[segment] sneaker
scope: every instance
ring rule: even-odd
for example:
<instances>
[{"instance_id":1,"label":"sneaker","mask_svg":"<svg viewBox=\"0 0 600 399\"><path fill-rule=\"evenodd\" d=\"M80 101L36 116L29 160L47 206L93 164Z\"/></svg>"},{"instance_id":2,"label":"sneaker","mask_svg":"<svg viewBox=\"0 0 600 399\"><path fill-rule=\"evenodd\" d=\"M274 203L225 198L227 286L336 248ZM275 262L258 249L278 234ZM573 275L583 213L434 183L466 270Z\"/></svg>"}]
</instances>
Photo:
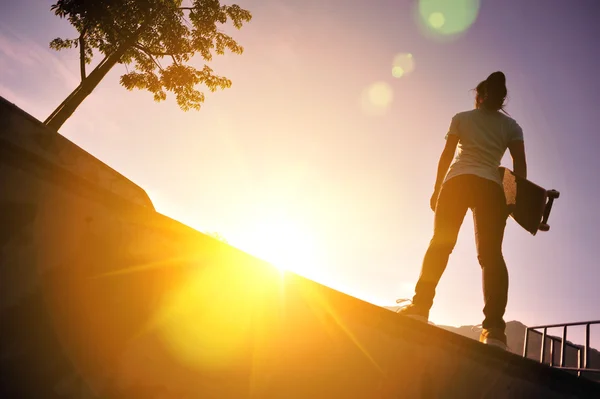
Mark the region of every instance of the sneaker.
<instances>
[{"instance_id":1,"label":"sneaker","mask_svg":"<svg viewBox=\"0 0 600 399\"><path fill-rule=\"evenodd\" d=\"M504 331L500 329L495 328L487 329L483 328L480 335L480 342L484 343L484 344L500 348L504 350L508 350L507 339Z\"/></svg>"},{"instance_id":2,"label":"sneaker","mask_svg":"<svg viewBox=\"0 0 600 399\"><path fill-rule=\"evenodd\" d=\"M423 322L428 323L429 311L421 308L414 304L411 301L407 299L398 299L396 302L399 304L405 302L411 302L410 303L402 307L396 311L398 314L409 317L416 320Z\"/></svg>"}]
</instances>

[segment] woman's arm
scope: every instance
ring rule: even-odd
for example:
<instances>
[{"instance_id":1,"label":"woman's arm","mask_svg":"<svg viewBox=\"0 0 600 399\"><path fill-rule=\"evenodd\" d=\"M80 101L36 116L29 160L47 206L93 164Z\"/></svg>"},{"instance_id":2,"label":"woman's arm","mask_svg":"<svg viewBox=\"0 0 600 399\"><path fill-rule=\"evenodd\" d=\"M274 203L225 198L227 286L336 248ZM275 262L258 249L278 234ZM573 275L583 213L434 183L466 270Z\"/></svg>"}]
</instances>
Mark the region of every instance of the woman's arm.
<instances>
[{"instance_id":1,"label":"woman's arm","mask_svg":"<svg viewBox=\"0 0 600 399\"><path fill-rule=\"evenodd\" d=\"M448 135L447 137L445 146L439 160L436 180L434 188L434 192L430 201L431 209L435 211L435 206L440 189L446 175L454 157L459 140L458 136L454 135Z\"/></svg>"},{"instance_id":2,"label":"woman's arm","mask_svg":"<svg viewBox=\"0 0 600 399\"><path fill-rule=\"evenodd\" d=\"M513 160L513 170L516 175L527 179L527 167L525 151L524 145L524 141L518 141L512 141L508 146L511 156Z\"/></svg>"}]
</instances>

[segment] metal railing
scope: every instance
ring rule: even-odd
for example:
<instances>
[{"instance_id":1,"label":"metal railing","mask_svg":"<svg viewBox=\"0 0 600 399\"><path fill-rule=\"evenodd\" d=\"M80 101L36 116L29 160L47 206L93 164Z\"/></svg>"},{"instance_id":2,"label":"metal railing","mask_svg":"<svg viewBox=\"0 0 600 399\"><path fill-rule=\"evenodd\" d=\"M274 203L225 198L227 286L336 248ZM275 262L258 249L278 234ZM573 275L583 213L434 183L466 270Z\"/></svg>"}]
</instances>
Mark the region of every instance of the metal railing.
<instances>
[{"instance_id":1,"label":"metal railing","mask_svg":"<svg viewBox=\"0 0 600 399\"><path fill-rule=\"evenodd\" d=\"M529 335L531 331L542 336L540 355L540 363L545 363L546 339L550 339L549 358L549 366L558 368L569 371L575 371L579 377L583 373L600 373L600 368L592 368L590 358L590 326L596 324L600 324L600 320L592 321L545 325L530 327L526 327L523 351L523 356L526 358L529 346ZM572 326L585 326L585 345L577 345L567 342L567 327ZM577 350L577 367L566 367L566 347L571 347ZM548 335L548 328L562 328L562 338L553 337ZM555 342L560 343L560 364L555 366L554 362ZM540 329L544 331L536 331Z\"/></svg>"}]
</instances>

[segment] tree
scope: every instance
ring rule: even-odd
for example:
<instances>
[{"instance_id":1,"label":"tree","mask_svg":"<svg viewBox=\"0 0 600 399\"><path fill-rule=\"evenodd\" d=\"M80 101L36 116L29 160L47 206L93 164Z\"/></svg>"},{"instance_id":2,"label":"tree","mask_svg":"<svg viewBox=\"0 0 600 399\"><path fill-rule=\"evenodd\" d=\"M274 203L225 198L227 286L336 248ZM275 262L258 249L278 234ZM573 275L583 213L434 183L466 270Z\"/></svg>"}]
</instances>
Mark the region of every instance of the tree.
<instances>
[{"instance_id":1,"label":"tree","mask_svg":"<svg viewBox=\"0 0 600 399\"><path fill-rule=\"evenodd\" d=\"M243 48L231 37L217 27L231 21L237 30L252 19L250 12L235 5L221 5L219 0L191 0L189 6L183 6L183 0L58 0L51 8L60 18L67 18L79 34L77 38L67 39L58 38L51 41L50 48L57 50L79 48L81 81L77 87L43 123L57 131L84 100L117 63L125 64L128 72L120 77L120 82L127 90L144 89L152 93L156 102L165 100L167 91L174 93L177 103L182 110L199 109L205 98L203 93L196 88L198 84L204 84L213 92L219 88L224 89L231 86L231 81L225 77L215 75L208 65L199 70L189 64L196 53L205 61L211 61L214 53L221 55L227 50L241 55ZM86 74L86 67L98 53L104 56L90 74Z\"/></svg>"}]
</instances>

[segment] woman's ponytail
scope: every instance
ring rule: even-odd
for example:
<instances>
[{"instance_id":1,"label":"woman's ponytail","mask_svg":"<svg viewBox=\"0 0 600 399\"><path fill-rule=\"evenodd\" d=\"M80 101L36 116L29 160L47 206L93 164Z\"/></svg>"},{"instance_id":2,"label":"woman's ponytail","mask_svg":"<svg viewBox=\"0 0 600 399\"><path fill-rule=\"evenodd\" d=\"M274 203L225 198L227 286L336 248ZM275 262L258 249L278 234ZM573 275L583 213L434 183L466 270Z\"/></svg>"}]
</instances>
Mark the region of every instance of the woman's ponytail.
<instances>
[{"instance_id":1,"label":"woman's ponytail","mask_svg":"<svg viewBox=\"0 0 600 399\"><path fill-rule=\"evenodd\" d=\"M484 108L493 111L504 110L505 102L507 94L506 79L504 73L498 71L493 73L485 80L479 83L476 88L476 108Z\"/></svg>"}]
</instances>

